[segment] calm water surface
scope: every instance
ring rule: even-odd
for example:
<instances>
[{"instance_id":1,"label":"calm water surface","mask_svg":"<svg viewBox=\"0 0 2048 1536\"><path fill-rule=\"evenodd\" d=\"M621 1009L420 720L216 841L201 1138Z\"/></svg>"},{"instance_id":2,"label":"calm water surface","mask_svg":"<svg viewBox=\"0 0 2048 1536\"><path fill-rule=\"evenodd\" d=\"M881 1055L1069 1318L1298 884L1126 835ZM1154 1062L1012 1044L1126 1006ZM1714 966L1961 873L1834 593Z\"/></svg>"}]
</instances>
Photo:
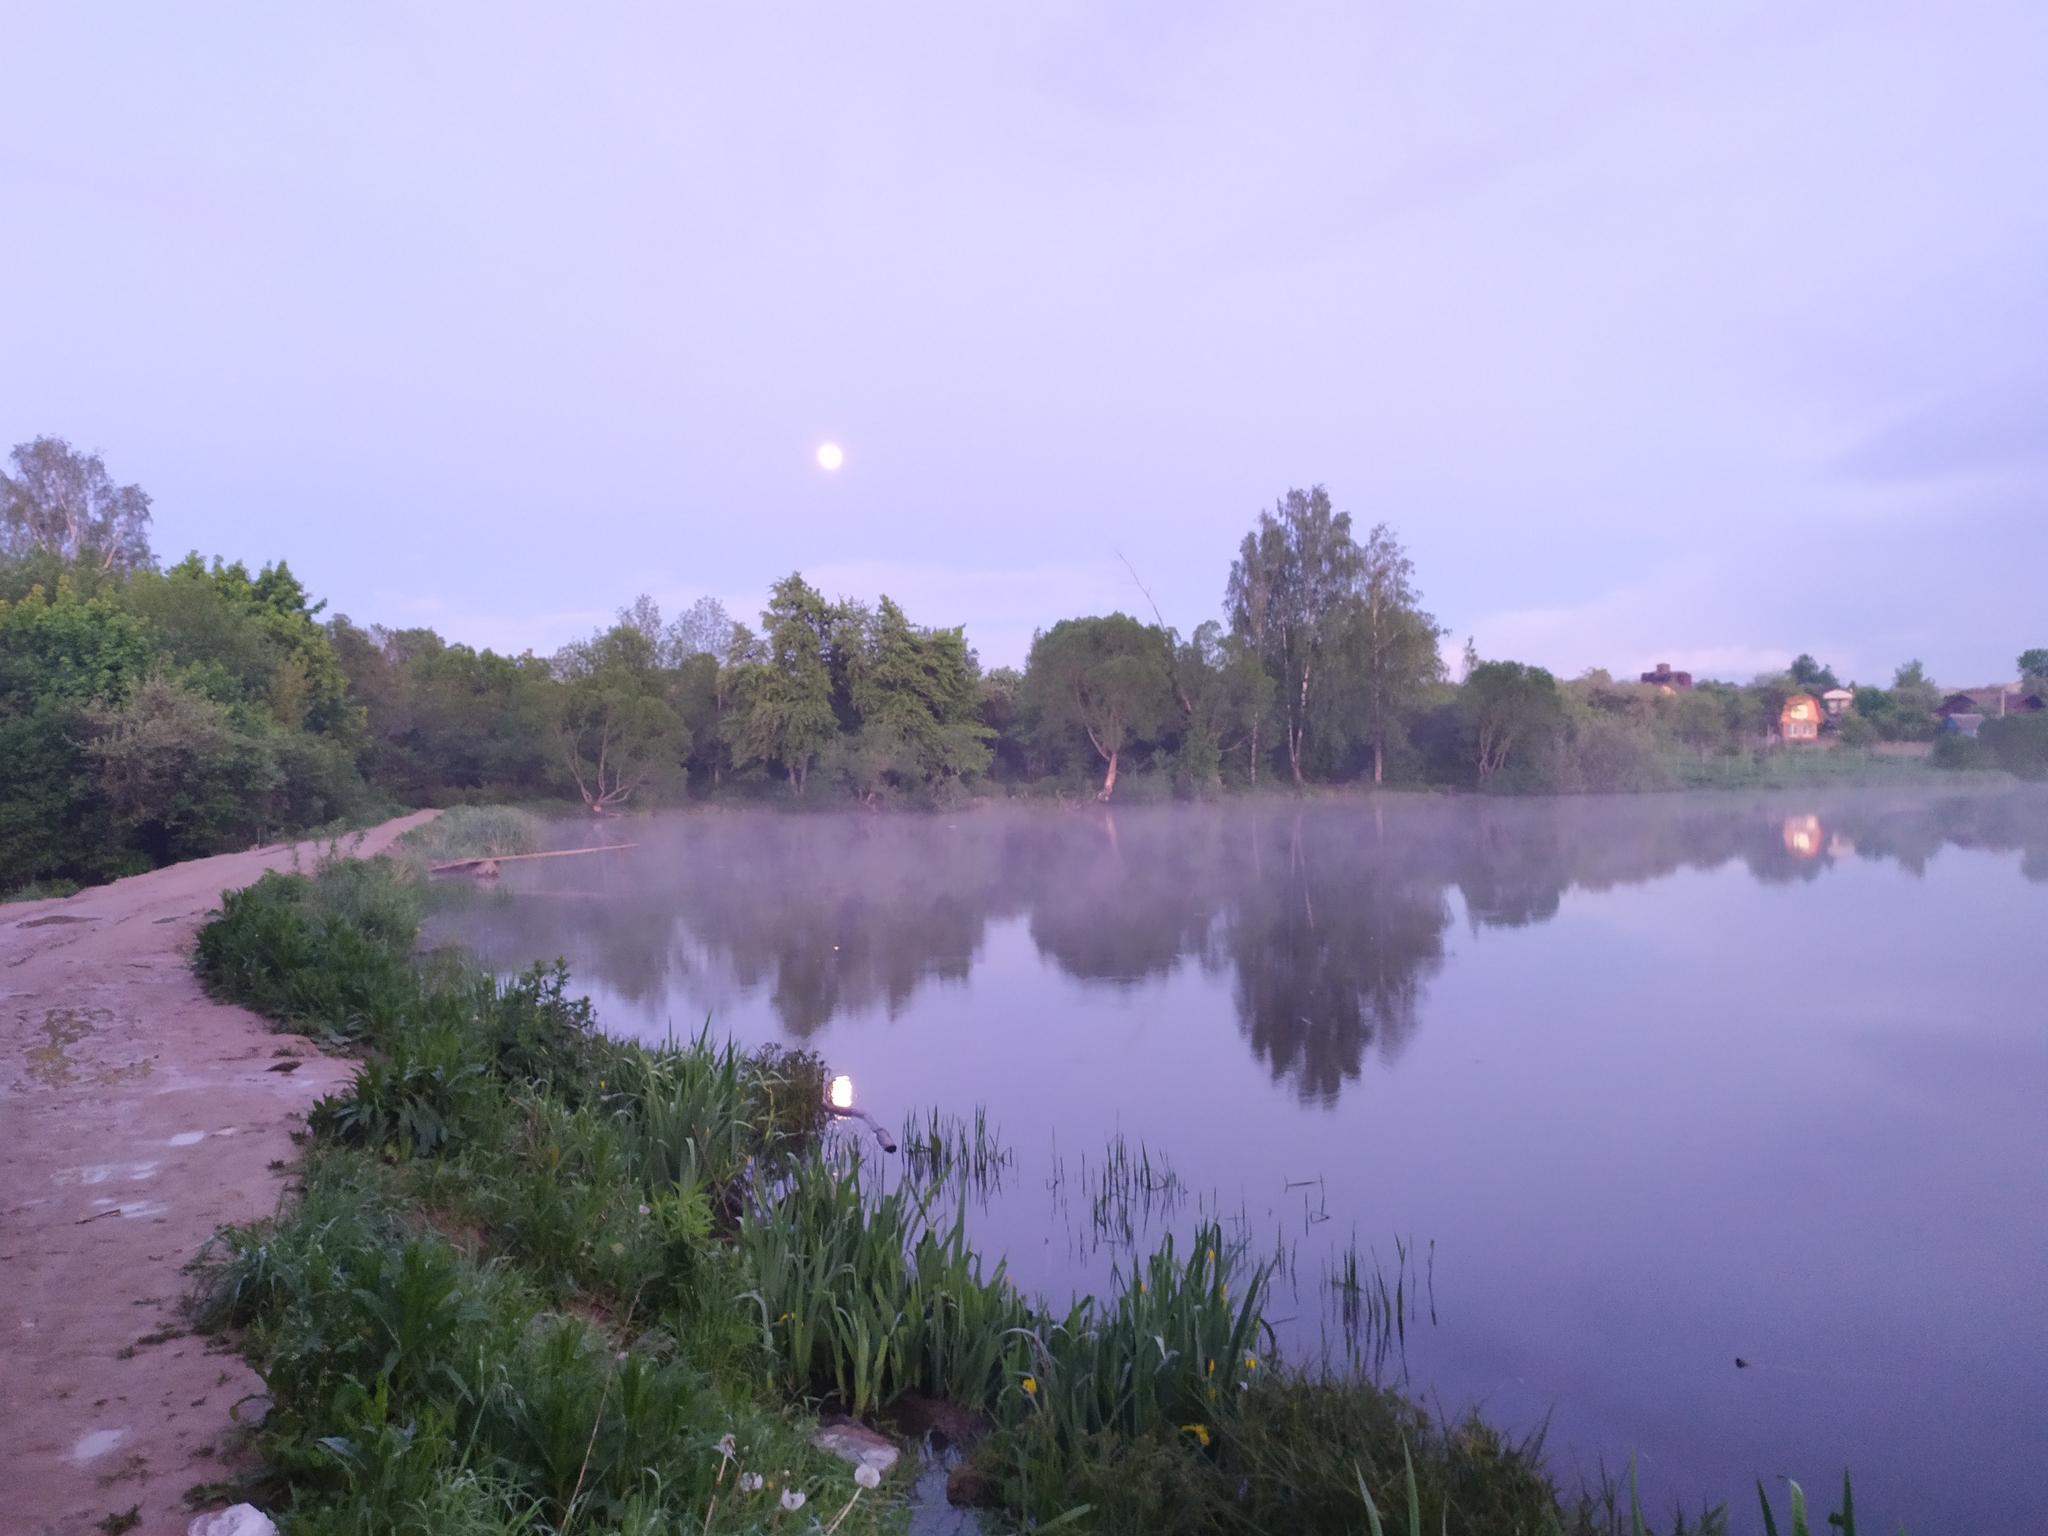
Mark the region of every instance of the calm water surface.
<instances>
[{"instance_id":1,"label":"calm water surface","mask_svg":"<svg viewBox=\"0 0 2048 1536\"><path fill-rule=\"evenodd\" d=\"M653 1040L698 1029L818 1049L885 1124L927 1107L988 1116L1015 1154L1001 1187L971 1213L980 1241L1028 1288L1055 1298L1104 1287L1118 1260L1214 1210L1285 1265L1271 1309L1293 1354L1346 1349L1341 1293L1327 1283L1347 1248L1422 1287L1422 1310L1382 1369L1447 1412L1474 1406L1517 1430L1545 1422L1555 1471L1637 1461L1658 1501L1730 1498L1740 1530L1755 1523L1752 1478L1785 1474L1824 1488L1852 1465L1861 1507L1880 1529L2037 1531L2048 1483L2048 792L2003 790L1433 801L917 815L710 813L632 823L635 852L510 866L505 891L441 911L435 930L504 970L564 954L612 1032ZM1099 1208L1104 1145L1119 1134L1175 1181Z\"/></svg>"}]
</instances>

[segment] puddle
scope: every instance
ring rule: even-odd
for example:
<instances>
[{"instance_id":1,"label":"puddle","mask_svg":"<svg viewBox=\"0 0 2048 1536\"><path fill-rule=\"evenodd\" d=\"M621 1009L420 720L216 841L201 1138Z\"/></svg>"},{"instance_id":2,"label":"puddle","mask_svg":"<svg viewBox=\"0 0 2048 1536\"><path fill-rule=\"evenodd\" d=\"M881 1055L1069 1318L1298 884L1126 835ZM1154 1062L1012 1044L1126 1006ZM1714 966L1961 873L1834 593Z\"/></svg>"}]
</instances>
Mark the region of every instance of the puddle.
<instances>
[{"instance_id":1,"label":"puddle","mask_svg":"<svg viewBox=\"0 0 2048 1536\"><path fill-rule=\"evenodd\" d=\"M75 1462L84 1463L111 1452L121 1444L128 1432L123 1429L103 1429L87 1432L75 1444L70 1455Z\"/></svg>"},{"instance_id":2,"label":"puddle","mask_svg":"<svg viewBox=\"0 0 2048 1536\"><path fill-rule=\"evenodd\" d=\"M56 1008L45 1011L40 1026L30 1026L30 1013L16 1014L26 1033L40 1029L45 1043L28 1048L24 1056L28 1077L41 1086L56 1090L87 1079L101 1086L149 1075L152 1063L146 1058L118 1065L90 1061L69 1052L114 1018L113 1012L103 1009Z\"/></svg>"},{"instance_id":3,"label":"puddle","mask_svg":"<svg viewBox=\"0 0 2048 1536\"><path fill-rule=\"evenodd\" d=\"M979 1536L984 1529L975 1511L950 1505L947 1496L948 1474L961 1458L957 1449L935 1450L927 1438L918 1445L918 1469L910 1494L909 1536Z\"/></svg>"}]
</instances>

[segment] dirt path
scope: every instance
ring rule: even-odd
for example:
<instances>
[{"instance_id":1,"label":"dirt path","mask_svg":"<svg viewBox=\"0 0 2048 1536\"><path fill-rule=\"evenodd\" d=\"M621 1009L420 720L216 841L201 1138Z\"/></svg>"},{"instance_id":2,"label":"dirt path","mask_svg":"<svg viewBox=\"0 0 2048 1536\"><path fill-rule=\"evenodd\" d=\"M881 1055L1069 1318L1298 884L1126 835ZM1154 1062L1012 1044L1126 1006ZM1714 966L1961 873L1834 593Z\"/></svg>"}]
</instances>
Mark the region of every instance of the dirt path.
<instances>
[{"instance_id":1,"label":"dirt path","mask_svg":"<svg viewBox=\"0 0 2048 1536\"><path fill-rule=\"evenodd\" d=\"M12 1340L0 1357L0 1529L23 1536L90 1536L109 1517L139 1509L138 1536L181 1534L192 1516L184 1491L225 1476L236 1404L262 1388L245 1363L183 1333L181 1270L217 1226L270 1214L295 1151L288 1134L306 1108L352 1076L352 1067L242 1010L206 1000L188 966L192 938L223 890L250 884L267 869L311 866L323 849L303 843L193 861L60 899L0 907L0 1322ZM373 855L432 811L376 827L350 850Z\"/></svg>"}]
</instances>

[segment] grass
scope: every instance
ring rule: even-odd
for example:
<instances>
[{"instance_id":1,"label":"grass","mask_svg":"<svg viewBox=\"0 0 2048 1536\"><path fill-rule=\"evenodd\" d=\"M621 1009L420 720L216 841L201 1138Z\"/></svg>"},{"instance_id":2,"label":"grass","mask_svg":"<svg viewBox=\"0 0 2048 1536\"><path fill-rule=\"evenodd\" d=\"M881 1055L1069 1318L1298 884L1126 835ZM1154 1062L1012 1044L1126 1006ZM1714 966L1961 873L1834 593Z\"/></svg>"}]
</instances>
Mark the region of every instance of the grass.
<instances>
[{"instance_id":1,"label":"grass","mask_svg":"<svg viewBox=\"0 0 2048 1536\"><path fill-rule=\"evenodd\" d=\"M541 818L517 807L501 805L465 806L450 807L428 822L408 831L399 840L401 848L423 862L527 854L541 851L545 824Z\"/></svg>"},{"instance_id":2,"label":"grass","mask_svg":"<svg viewBox=\"0 0 2048 1536\"><path fill-rule=\"evenodd\" d=\"M897 1532L907 1520L903 1477L870 1491L809 1440L819 1412L837 1410L886 1426L907 1395L950 1400L989 1425L972 1467L1001 1501L994 1520L1081 1532L1358 1533L1394 1509L1440 1533L1622 1533L1616 1490L1564 1499L1543 1470L1541 1440L1512 1441L1476 1417L1440 1421L1358 1367L1277 1362L1263 1311L1271 1272L1212 1222L1119 1263L1108 1293L1055 1311L1027 1297L967 1244L964 1207L1012 1164L987 1122L932 1117L904 1127L907 1175L890 1182L859 1137L829 1129L823 1062L805 1052L745 1053L702 1035L654 1049L604 1038L558 965L504 983L446 957L413 956L424 886L416 863L380 860L263 877L201 932L195 964L208 990L360 1053L352 1090L317 1107L295 1196L273 1221L223 1230L194 1267L196 1324L236 1339L268 1384L260 1468L233 1491L272 1512L288 1536L397 1533ZM1118 1142L1076 1179L1098 1230L1128 1244L1148 1210L1185 1192L1156 1154ZM1364 1337L1397 1333L1419 1303L1406 1249L1392 1291L1355 1261L1331 1281L1355 1296Z\"/></svg>"}]
</instances>

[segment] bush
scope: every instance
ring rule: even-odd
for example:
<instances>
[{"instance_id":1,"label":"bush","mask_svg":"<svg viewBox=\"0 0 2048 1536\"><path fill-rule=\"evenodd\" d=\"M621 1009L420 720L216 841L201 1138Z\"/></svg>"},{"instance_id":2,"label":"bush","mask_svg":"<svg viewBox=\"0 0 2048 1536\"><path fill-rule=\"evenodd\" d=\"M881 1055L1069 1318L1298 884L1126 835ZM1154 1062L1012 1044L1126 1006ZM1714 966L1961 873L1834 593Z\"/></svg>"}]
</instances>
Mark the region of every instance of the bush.
<instances>
[{"instance_id":1,"label":"bush","mask_svg":"<svg viewBox=\"0 0 2048 1536\"><path fill-rule=\"evenodd\" d=\"M1997 766L2019 777L2033 779L2048 777L2048 713L2030 713L1987 719L1979 729L1978 743Z\"/></svg>"}]
</instances>

